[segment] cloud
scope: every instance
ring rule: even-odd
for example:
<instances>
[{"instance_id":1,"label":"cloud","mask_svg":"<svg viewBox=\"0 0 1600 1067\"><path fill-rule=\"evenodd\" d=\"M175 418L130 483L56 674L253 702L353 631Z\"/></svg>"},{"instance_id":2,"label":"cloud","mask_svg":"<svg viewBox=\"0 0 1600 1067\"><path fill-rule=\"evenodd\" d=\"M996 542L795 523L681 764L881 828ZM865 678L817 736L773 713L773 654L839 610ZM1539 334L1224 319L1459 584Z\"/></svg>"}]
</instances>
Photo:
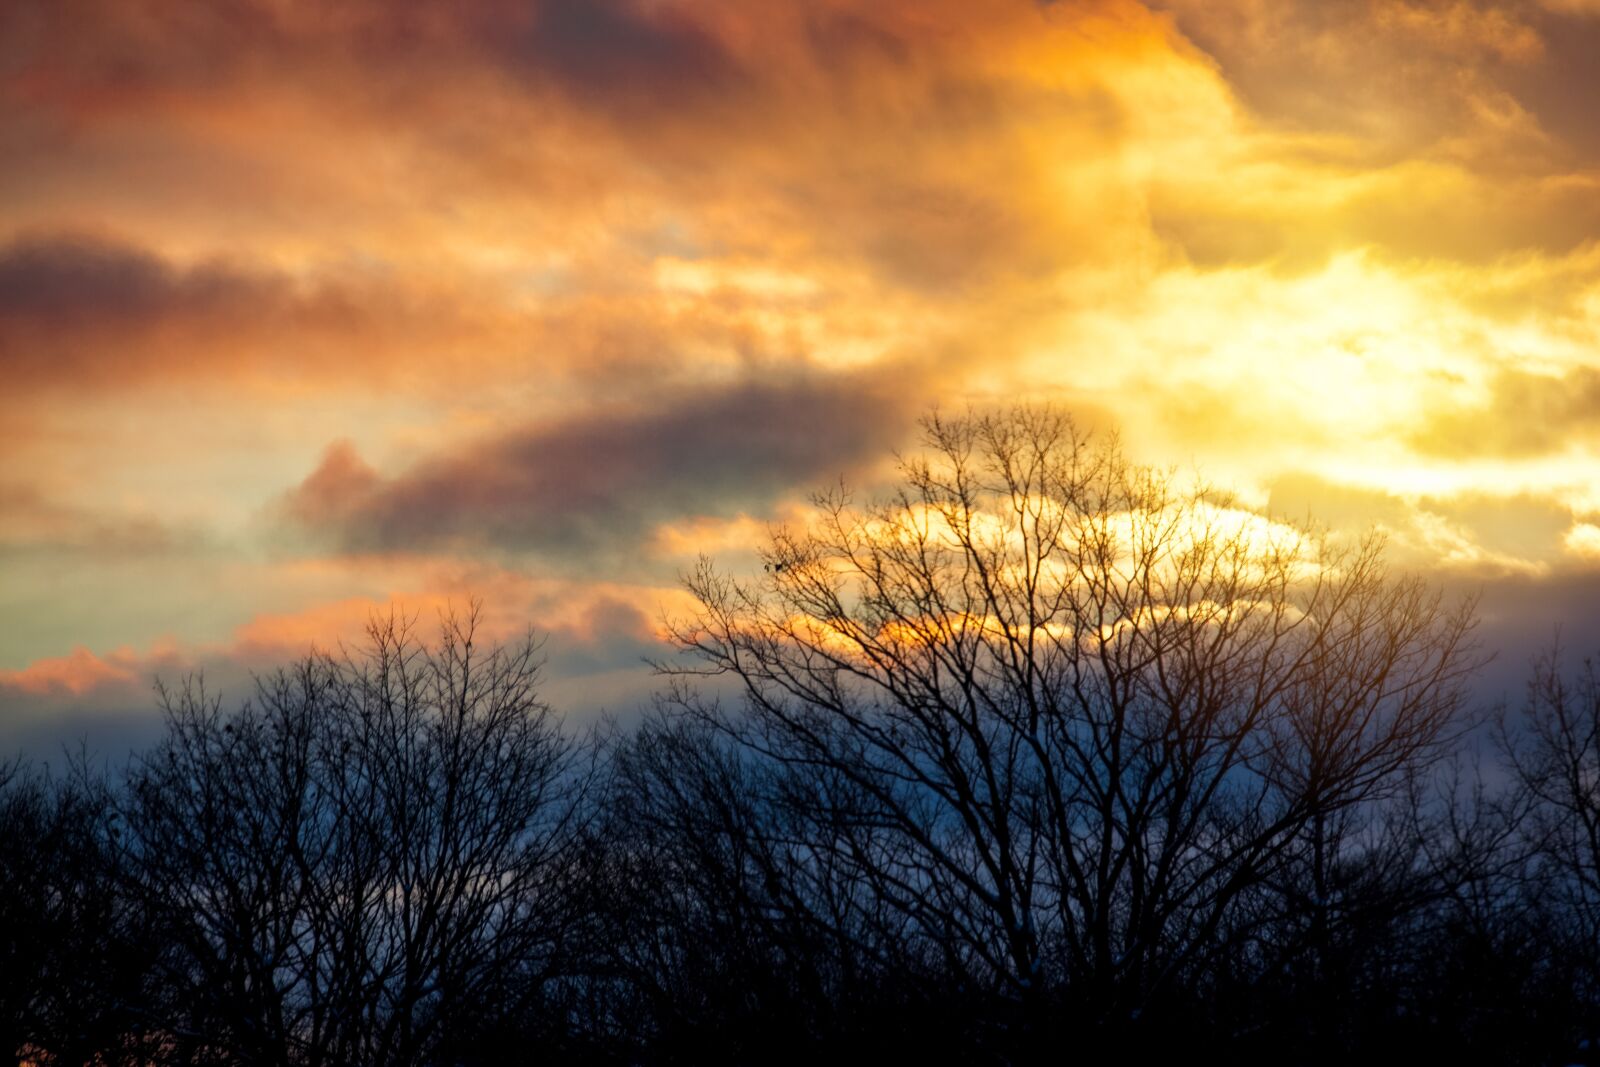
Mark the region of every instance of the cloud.
<instances>
[{"instance_id":1,"label":"cloud","mask_svg":"<svg viewBox=\"0 0 1600 1067\"><path fill-rule=\"evenodd\" d=\"M1302 472L1289 472L1275 479L1268 488L1268 498L1265 510L1268 516L1294 522L1311 521L1332 529L1359 530L1378 526L1399 527L1407 521L1410 509L1404 500L1396 495L1376 490L1336 484L1315 475Z\"/></svg>"},{"instance_id":2,"label":"cloud","mask_svg":"<svg viewBox=\"0 0 1600 1067\"><path fill-rule=\"evenodd\" d=\"M133 247L82 236L25 237L0 250L0 369L14 386L52 377L81 380L103 375L124 379L138 376L149 353L138 344L140 334L180 325L189 340L221 341L234 323L265 305L280 305L284 297L281 284L215 266L181 273L150 253Z\"/></svg>"},{"instance_id":3,"label":"cloud","mask_svg":"<svg viewBox=\"0 0 1600 1067\"><path fill-rule=\"evenodd\" d=\"M611 596L603 596L591 602L580 624L551 631L544 650L565 680L626 670L640 671L647 659L662 659L671 651L649 616L636 605Z\"/></svg>"},{"instance_id":4,"label":"cloud","mask_svg":"<svg viewBox=\"0 0 1600 1067\"><path fill-rule=\"evenodd\" d=\"M1483 175L1548 177L1553 168L1580 175L1600 159L1600 133L1586 104L1592 84L1592 58L1600 44L1600 6L1592 0L1185 0L1154 0L1153 7L1171 13L1179 29L1218 63L1229 83L1251 110L1274 126L1312 137L1344 160L1384 166L1421 158L1462 162ZM1507 199L1501 209L1537 209L1538 205Z\"/></svg>"},{"instance_id":5,"label":"cloud","mask_svg":"<svg viewBox=\"0 0 1600 1067\"><path fill-rule=\"evenodd\" d=\"M39 485L22 482L0 481L0 554L20 552L61 551L137 557L196 547L197 539L192 531L178 530L149 513L108 513L58 500Z\"/></svg>"},{"instance_id":6,"label":"cloud","mask_svg":"<svg viewBox=\"0 0 1600 1067\"><path fill-rule=\"evenodd\" d=\"M1535 457L1594 441L1600 430L1600 369L1578 366L1562 374L1544 374L1503 367L1488 384L1488 401L1434 414L1412 437L1415 446L1426 453L1449 456Z\"/></svg>"},{"instance_id":7,"label":"cloud","mask_svg":"<svg viewBox=\"0 0 1600 1067\"><path fill-rule=\"evenodd\" d=\"M329 445L316 469L299 485L284 496L279 503L280 510L289 519L310 526L326 525L346 521L354 517L365 502L381 489L381 480L377 472L361 458L352 442L342 438Z\"/></svg>"},{"instance_id":8,"label":"cloud","mask_svg":"<svg viewBox=\"0 0 1600 1067\"><path fill-rule=\"evenodd\" d=\"M133 680L138 659L131 649L123 649L102 659L80 645L66 656L40 659L21 670L0 671L0 686L35 694L64 693L78 696L109 685L121 686Z\"/></svg>"},{"instance_id":9,"label":"cloud","mask_svg":"<svg viewBox=\"0 0 1600 1067\"><path fill-rule=\"evenodd\" d=\"M521 427L423 461L389 479L379 479L345 444L333 445L318 468L282 500L283 510L306 526L326 530L351 551L423 550L476 545L564 553L606 553L643 546L651 526L667 519L762 509L782 497L880 461L908 426L916 389L891 390L886 376L781 376L777 379L659 397L650 406L612 409Z\"/></svg>"},{"instance_id":10,"label":"cloud","mask_svg":"<svg viewBox=\"0 0 1600 1067\"><path fill-rule=\"evenodd\" d=\"M1573 516L1570 508L1545 496L1523 493L1462 492L1448 495L1400 494L1367 487L1344 485L1306 472L1289 472L1271 483L1265 512L1272 517L1311 522L1330 530L1349 533L1377 530L1387 534L1397 566L1460 571L1495 576L1510 573L1547 573L1550 561L1565 549Z\"/></svg>"},{"instance_id":11,"label":"cloud","mask_svg":"<svg viewBox=\"0 0 1600 1067\"><path fill-rule=\"evenodd\" d=\"M1544 41L1536 26L1506 6L1456 0L1158 0L1152 6L1172 12L1180 29L1219 63L1225 76L1253 110L1271 120L1305 130L1346 133L1372 139L1373 147L1390 156L1428 149L1479 121L1473 105L1494 94L1492 73L1504 65L1532 64L1542 56Z\"/></svg>"},{"instance_id":12,"label":"cloud","mask_svg":"<svg viewBox=\"0 0 1600 1067\"><path fill-rule=\"evenodd\" d=\"M384 356L445 350L484 333L467 310L379 279L297 278L275 270L250 268L219 260L184 266L131 243L83 233L58 232L23 236L0 248L0 375L12 391L68 385L74 390L109 390L131 383L168 379L215 381L241 376L263 383L271 381L383 380L387 373Z\"/></svg>"},{"instance_id":13,"label":"cloud","mask_svg":"<svg viewBox=\"0 0 1600 1067\"><path fill-rule=\"evenodd\" d=\"M644 5L630 0L543 0L527 8L532 17L526 25L508 27L496 19L489 26L488 48L514 70L528 78L557 85L577 106L613 109L634 118L658 116L665 110L716 104L717 98L749 94L752 83L727 47L704 25L693 20L690 8L673 4Z\"/></svg>"}]
</instances>

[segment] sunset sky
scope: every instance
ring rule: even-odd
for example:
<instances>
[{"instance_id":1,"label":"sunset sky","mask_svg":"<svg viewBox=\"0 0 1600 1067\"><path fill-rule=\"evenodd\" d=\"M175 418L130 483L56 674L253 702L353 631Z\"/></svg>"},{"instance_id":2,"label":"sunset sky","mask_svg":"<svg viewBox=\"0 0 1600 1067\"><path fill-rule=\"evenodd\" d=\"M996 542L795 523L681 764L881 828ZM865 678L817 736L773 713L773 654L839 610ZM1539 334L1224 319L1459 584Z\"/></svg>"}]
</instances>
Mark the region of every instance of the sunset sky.
<instances>
[{"instance_id":1,"label":"sunset sky","mask_svg":"<svg viewBox=\"0 0 1600 1067\"><path fill-rule=\"evenodd\" d=\"M1144 460L1204 476L1261 513L1387 531L1394 564L1483 597L1485 633L1511 671L1485 676L1491 700L1559 624L1572 644L1600 644L1600 12L1598 0L1174 0L1168 3L899 0L469 0L446 4L272 0L11 0L0 17L0 747L134 743L153 721L152 680L198 668L239 697L256 671L347 635L390 603L421 612L481 595L495 630L547 633L551 701L573 710L629 709L647 693L660 616L681 608L676 576L704 552L744 569L772 523L803 520L808 492L835 482L881 486L924 411L1048 401Z\"/></svg>"}]
</instances>

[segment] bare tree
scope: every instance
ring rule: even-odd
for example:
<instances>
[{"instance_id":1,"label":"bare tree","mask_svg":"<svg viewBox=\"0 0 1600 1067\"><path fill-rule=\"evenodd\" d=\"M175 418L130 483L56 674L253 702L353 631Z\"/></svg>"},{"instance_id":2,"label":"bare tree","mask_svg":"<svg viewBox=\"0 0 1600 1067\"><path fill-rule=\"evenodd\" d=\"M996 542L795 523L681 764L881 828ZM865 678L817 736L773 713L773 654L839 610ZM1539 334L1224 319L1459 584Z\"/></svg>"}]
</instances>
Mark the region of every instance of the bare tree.
<instances>
[{"instance_id":1,"label":"bare tree","mask_svg":"<svg viewBox=\"0 0 1600 1067\"><path fill-rule=\"evenodd\" d=\"M1032 1041L1071 1018L1115 1029L1158 1006L1206 958L1238 951L1260 898L1295 863L1313 872L1310 906L1322 907L1345 813L1402 786L1462 724L1466 679L1475 667L1473 604L1447 605L1421 581L1388 575L1376 539L1347 547L1231 509L1083 438L1064 416L1022 409L1005 415L925 420L927 453L901 460L902 488L885 501L857 507L843 490L817 496L814 524L773 536L761 581L735 580L704 561L687 581L700 609L675 629L676 643L699 664L666 668L676 676L731 675L744 693L743 712L726 715L691 697L685 703L757 754L848 783L860 801L851 819L876 831L866 850L840 843L830 861L856 865L919 937L974 988L1012 1000Z\"/></svg>"},{"instance_id":2,"label":"bare tree","mask_svg":"<svg viewBox=\"0 0 1600 1067\"><path fill-rule=\"evenodd\" d=\"M138 918L120 894L115 842L120 833L109 788L81 754L65 773L52 773L19 760L0 765L0 1060L15 1058L40 1065L142 1062L145 990L151 950Z\"/></svg>"},{"instance_id":3,"label":"bare tree","mask_svg":"<svg viewBox=\"0 0 1600 1067\"><path fill-rule=\"evenodd\" d=\"M873 833L854 817L853 787L835 776L785 767L730 742L729 738L673 711L674 700L667 699L660 710L614 744L601 867L590 893L603 907L604 972L617 982L607 986L609 1009L629 1015L609 1022L637 1054L668 1062L751 1062L780 1047L796 1057L835 1048L860 1052L898 1029L892 1023L919 975L939 973L914 956L916 944L904 937L905 918L886 905L860 865L839 860ZM902 1035L888 1051L908 1051ZM715 1034L716 1054L703 1046Z\"/></svg>"},{"instance_id":4,"label":"bare tree","mask_svg":"<svg viewBox=\"0 0 1600 1067\"><path fill-rule=\"evenodd\" d=\"M1567 1022L1573 1045L1580 1043L1586 1063L1600 1055L1600 1026L1594 1022L1600 1009L1600 666L1588 658L1570 676L1564 669L1558 643L1534 661L1520 715L1501 717L1499 744L1512 778L1516 802L1527 812L1516 824L1532 862L1523 910L1545 912L1543 964L1563 979L1572 1000L1564 997L1555 1004L1575 1003L1576 1019Z\"/></svg>"},{"instance_id":5,"label":"bare tree","mask_svg":"<svg viewBox=\"0 0 1600 1067\"><path fill-rule=\"evenodd\" d=\"M536 693L541 660L536 640L486 650L478 644L476 604L466 617L448 616L433 648L418 640L409 621L392 615L369 625L367 646L338 656L315 654L259 682L254 700L231 714L197 682L163 695L169 721L168 739L135 765L128 790L128 820L140 896L164 918L171 1013L168 1034L172 1058L194 1061L298 1063L417 1063L462 1056L462 1045L480 1043L498 1016L525 1011L553 970L572 897L563 883L588 780L580 752Z\"/></svg>"}]
</instances>

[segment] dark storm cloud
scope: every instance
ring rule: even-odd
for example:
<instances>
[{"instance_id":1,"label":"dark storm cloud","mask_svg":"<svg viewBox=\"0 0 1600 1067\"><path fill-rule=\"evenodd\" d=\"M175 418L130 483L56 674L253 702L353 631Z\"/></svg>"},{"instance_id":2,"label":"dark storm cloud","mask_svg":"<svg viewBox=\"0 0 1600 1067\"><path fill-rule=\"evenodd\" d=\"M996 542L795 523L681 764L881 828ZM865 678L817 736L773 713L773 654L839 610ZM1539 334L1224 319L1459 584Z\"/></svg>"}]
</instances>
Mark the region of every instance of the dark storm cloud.
<instances>
[{"instance_id":1,"label":"dark storm cloud","mask_svg":"<svg viewBox=\"0 0 1600 1067\"><path fill-rule=\"evenodd\" d=\"M813 376L719 388L698 394L658 398L652 408L608 411L517 429L452 454L430 459L388 481L379 479L345 446L336 446L308 479L283 499L284 511L304 524L331 532L353 551L424 549L454 544L488 544L510 549L593 552L639 543L652 524L680 517L729 514L764 508L789 491L803 491L877 460L901 437L915 403L911 388L892 393L882 379Z\"/></svg>"},{"instance_id":2,"label":"dark storm cloud","mask_svg":"<svg viewBox=\"0 0 1600 1067\"><path fill-rule=\"evenodd\" d=\"M1576 442L1593 440L1600 427L1600 370L1580 366L1559 377L1509 369L1502 370L1491 384L1491 399L1483 406L1436 413L1411 439L1414 446L1425 453L1444 456L1494 456L1522 458L1552 453Z\"/></svg>"}]
</instances>

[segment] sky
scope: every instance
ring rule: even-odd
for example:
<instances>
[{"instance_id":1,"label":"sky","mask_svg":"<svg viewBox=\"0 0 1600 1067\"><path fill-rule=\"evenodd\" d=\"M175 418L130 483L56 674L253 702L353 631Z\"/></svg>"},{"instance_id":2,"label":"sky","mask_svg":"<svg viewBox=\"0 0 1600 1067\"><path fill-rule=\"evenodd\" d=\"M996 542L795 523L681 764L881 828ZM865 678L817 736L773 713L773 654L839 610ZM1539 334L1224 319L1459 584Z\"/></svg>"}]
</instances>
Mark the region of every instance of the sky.
<instances>
[{"instance_id":1,"label":"sky","mask_svg":"<svg viewBox=\"0 0 1600 1067\"><path fill-rule=\"evenodd\" d=\"M663 621L686 609L678 578L702 553L747 570L773 523L803 522L809 493L830 484L883 485L924 413L1050 403L1146 462L1198 474L1256 512L1386 533L1394 566L1481 599L1485 639L1500 655L1483 682L1486 701L1514 690L1529 653L1557 633L1581 651L1600 649L1600 72L1597 0L1056 0L495 0L402 4L365 0L9 0L0 14L0 748L45 749L79 737L106 752L138 743L156 727L152 681L200 670L229 696L246 696L251 674L354 635L374 611L433 612L481 596L492 632L545 635L549 700L572 713L624 712L645 698Z\"/></svg>"}]
</instances>

